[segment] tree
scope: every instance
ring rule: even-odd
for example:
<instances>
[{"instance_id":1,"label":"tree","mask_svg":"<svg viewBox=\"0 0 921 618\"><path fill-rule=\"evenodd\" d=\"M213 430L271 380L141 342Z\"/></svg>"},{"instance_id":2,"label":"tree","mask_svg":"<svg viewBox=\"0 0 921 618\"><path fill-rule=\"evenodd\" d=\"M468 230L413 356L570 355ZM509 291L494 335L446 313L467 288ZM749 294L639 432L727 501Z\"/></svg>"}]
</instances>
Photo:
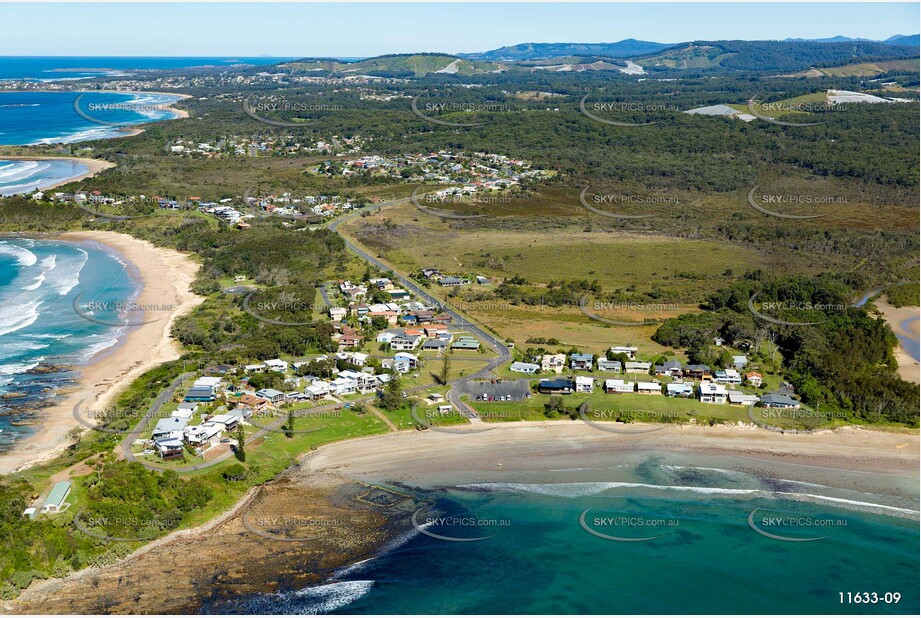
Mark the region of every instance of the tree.
<instances>
[{"instance_id":1,"label":"tree","mask_svg":"<svg viewBox=\"0 0 921 618\"><path fill-rule=\"evenodd\" d=\"M390 378L380 396L380 404L382 408L392 411L400 408L402 404L402 392L400 374L392 367L389 373Z\"/></svg>"},{"instance_id":2,"label":"tree","mask_svg":"<svg viewBox=\"0 0 921 618\"><path fill-rule=\"evenodd\" d=\"M447 347L444 351L441 368L438 379L441 385L446 385L448 382L450 370L450 356Z\"/></svg>"},{"instance_id":3,"label":"tree","mask_svg":"<svg viewBox=\"0 0 921 618\"><path fill-rule=\"evenodd\" d=\"M237 441L237 446L235 452L236 457L241 462L246 462L245 443L245 432L242 424L238 424L235 434L235 437Z\"/></svg>"},{"instance_id":4,"label":"tree","mask_svg":"<svg viewBox=\"0 0 921 618\"><path fill-rule=\"evenodd\" d=\"M289 409L288 412L287 419L284 425L284 435L289 439L293 438L294 424L294 418L293 409Z\"/></svg>"}]
</instances>

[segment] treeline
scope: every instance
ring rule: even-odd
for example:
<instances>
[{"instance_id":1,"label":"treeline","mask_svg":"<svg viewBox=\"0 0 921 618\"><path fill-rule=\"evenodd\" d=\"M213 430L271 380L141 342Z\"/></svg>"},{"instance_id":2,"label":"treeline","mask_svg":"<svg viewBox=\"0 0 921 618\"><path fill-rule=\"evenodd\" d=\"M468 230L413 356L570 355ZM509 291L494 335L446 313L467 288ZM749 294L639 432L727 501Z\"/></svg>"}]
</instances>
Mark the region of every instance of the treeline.
<instances>
[{"instance_id":1,"label":"treeline","mask_svg":"<svg viewBox=\"0 0 921 618\"><path fill-rule=\"evenodd\" d=\"M854 419L870 422L890 421L917 427L920 401L917 387L901 379L896 372L897 364L891 351L898 341L885 320L871 318L864 309L851 306L860 281L852 276L827 274L813 277L774 276L757 270L707 297L703 314L687 314L667 320L652 337L655 341L666 346L686 349L691 362L722 366L726 359L725 349L714 345L714 338L720 337L736 345L743 344L770 364L776 362L785 379L792 384L805 403L811 406L837 410ZM770 358L775 351L779 358Z\"/></svg>"}]
</instances>

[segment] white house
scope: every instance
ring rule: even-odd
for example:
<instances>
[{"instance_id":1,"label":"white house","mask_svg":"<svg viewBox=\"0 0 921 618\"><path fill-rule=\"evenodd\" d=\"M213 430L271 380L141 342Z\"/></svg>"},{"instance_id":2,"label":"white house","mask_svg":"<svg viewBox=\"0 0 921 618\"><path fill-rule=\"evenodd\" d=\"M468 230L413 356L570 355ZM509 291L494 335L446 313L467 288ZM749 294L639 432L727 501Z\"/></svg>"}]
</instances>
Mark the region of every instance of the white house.
<instances>
[{"instance_id":1,"label":"white house","mask_svg":"<svg viewBox=\"0 0 921 618\"><path fill-rule=\"evenodd\" d=\"M541 360L541 371L544 372L552 371L556 373L560 373L565 369L566 363L566 354L549 354L543 356Z\"/></svg>"},{"instance_id":2,"label":"white house","mask_svg":"<svg viewBox=\"0 0 921 618\"><path fill-rule=\"evenodd\" d=\"M288 363L280 359L272 359L266 360L263 364L271 371L275 371L285 373L288 369Z\"/></svg>"},{"instance_id":3,"label":"white house","mask_svg":"<svg viewBox=\"0 0 921 618\"><path fill-rule=\"evenodd\" d=\"M513 362L510 367L510 371L515 372L529 374L533 374L540 370L540 366L536 364L532 363L520 362Z\"/></svg>"},{"instance_id":4,"label":"white house","mask_svg":"<svg viewBox=\"0 0 921 618\"><path fill-rule=\"evenodd\" d=\"M356 380L345 377L336 377L330 384L332 391L338 396L354 394L357 390L358 385Z\"/></svg>"},{"instance_id":5,"label":"white house","mask_svg":"<svg viewBox=\"0 0 921 618\"><path fill-rule=\"evenodd\" d=\"M701 403L724 404L727 402L728 393L726 387L721 384L710 382L701 382L699 386L699 394Z\"/></svg>"},{"instance_id":6,"label":"white house","mask_svg":"<svg viewBox=\"0 0 921 618\"><path fill-rule=\"evenodd\" d=\"M620 379L606 379L604 389L606 393L630 393L634 392L634 383L625 381Z\"/></svg>"},{"instance_id":7,"label":"white house","mask_svg":"<svg viewBox=\"0 0 921 618\"><path fill-rule=\"evenodd\" d=\"M716 372L715 377L715 381L722 384L742 384L742 379L738 371L734 369L724 369L726 370Z\"/></svg>"},{"instance_id":8,"label":"white house","mask_svg":"<svg viewBox=\"0 0 921 618\"><path fill-rule=\"evenodd\" d=\"M337 322L341 322L345 318L347 314L347 310L345 308L337 307L330 307L329 312L330 317L332 321Z\"/></svg>"},{"instance_id":9,"label":"white house","mask_svg":"<svg viewBox=\"0 0 921 618\"><path fill-rule=\"evenodd\" d=\"M576 376L575 381L575 388L576 392L585 393L592 393L594 386L594 381L591 377L583 376Z\"/></svg>"},{"instance_id":10,"label":"white house","mask_svg":"<svg viewBox=\"0 0 921 618\"><path fill-rule=\"evenodd\" d=\"M384 332L379 333L376 338L376 342L381 343L385 343L389 344L392 340L394 338L398 336L398 333L391 332L387 331L382 331Z\"/></svg>"},{"instance_id":11,"label":"white house","mask_svg":"<svg viewBox=\"0 0 921 618\"><path fill-rule=\"evenodd\" d=\"M630 360L634 360L638 351L638 348L633 346L613 346L611 350L613 354L618 354L622 353L626 355Z\"/></svg>"},{"instance_id":12,"label":"white house","mask_svg":"<svg viewBox=\"0 0 921 618\"><path fill-rule=\"evenodd\" d=\"M605 371L609 372L620 373L622 369L622 363L618 360L609 360L604 357L599 357L597 361L597 367L599 371Z\"/></svg>"},{"instance_id":13,"label":"white house","mask_svg":"<svg viewBox=\"0 0 921 618\"><path fill-rule=\"evenodd\" d=\"M637 384L637 393L645 394L662 395L662 388L660 383L654 382L648 382L639 381Z\"/></svg>"},{"instance_id":14,"label":"white house","mask_svg":"<svg viewBox=\"0 0 921 618\"><path fill-rule=\"evenodd\" d=\"M624 371L628 373L646 373L648 374L652 366L652 362L642 361L627 361L624 367Z\"/></svg>"},{"instance_id":15,"label":"white house","mask_svg":"<svg viewBox=\"0 0 921 618\"><path fill-rule=\"evenodd\" d=\"M331 390L331 385L328 383L320 380L316 380L304 389L305 394L316 400L320 399L328 395Z\"/></svg>"}]
</instances>

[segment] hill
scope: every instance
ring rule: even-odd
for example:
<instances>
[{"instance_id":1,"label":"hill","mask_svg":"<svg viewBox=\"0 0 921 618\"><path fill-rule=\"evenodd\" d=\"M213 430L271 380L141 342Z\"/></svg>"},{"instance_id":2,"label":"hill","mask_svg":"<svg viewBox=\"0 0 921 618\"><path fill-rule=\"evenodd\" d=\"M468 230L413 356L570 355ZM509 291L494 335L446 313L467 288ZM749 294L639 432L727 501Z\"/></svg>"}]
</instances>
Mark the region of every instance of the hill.
<instances>
[{"instance_id":1,"label":"hill","mask_svg":"<svg viewBox=\"0 0 921 618\"><path fill-rule=\"evenodd\" d=\"M654 53L671 46L672 44L627 39L612 43L526 43L512 46L508 46L485 52L458 55L461 57L473 60L502 61L519 61L578 56L600 56L612 58L623 58Z\"/></svg>"},{"instance_id":2,"label":"hill","mask_svg":"<svg viewBox=\"0 0 921 618\"><path fill-rule=\"evenodd\" d=\"M913 58L918 57L918 50L912 47L874 42L748 41L699 41L675 46L657 53L634 58L633 61L648 70L720 69L746 71L800 71L815 67L839 66L861 62L880 62Z\"/></svg>"},{"instance_id":3,"label":"hill","mask_svg":"<svg viewBox=\"0 0 921 618\"><path fill-rule=\"evenodd\" d=\"M390 77L419 77L434 73L470 75L493 72L501 66L487 62L475 62L448 54L434 53L421 53L417 54L403 54L385 55L354 62L343 62L339 60L307 58L289 62L284 65L297 71L314 72L323 72Z\"/></svg>"}]
</instances>

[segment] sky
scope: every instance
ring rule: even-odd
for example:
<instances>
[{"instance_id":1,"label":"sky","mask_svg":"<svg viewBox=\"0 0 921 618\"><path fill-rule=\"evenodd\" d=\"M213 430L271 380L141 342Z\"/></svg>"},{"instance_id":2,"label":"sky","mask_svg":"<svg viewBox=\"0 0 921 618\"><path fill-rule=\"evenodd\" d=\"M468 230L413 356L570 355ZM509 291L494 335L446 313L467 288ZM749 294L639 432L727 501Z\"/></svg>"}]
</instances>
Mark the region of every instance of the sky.
<instances>
[{"instance_id":1,"label":"sky","mask_svg":"<svg viewBox=\"0 0 921 618\"><path fill-rule=\"evenodd\" d=\"M604 3L333 3L0 3L0 55L85 56L315 56L358 57L422 51L456 53L482 51L525 42L611 42L629 38L668 43L692 40L818 38L837 35L881 39L897 34L916 34L919 29L919 3Z\"/></svg>"}]
</instances>

